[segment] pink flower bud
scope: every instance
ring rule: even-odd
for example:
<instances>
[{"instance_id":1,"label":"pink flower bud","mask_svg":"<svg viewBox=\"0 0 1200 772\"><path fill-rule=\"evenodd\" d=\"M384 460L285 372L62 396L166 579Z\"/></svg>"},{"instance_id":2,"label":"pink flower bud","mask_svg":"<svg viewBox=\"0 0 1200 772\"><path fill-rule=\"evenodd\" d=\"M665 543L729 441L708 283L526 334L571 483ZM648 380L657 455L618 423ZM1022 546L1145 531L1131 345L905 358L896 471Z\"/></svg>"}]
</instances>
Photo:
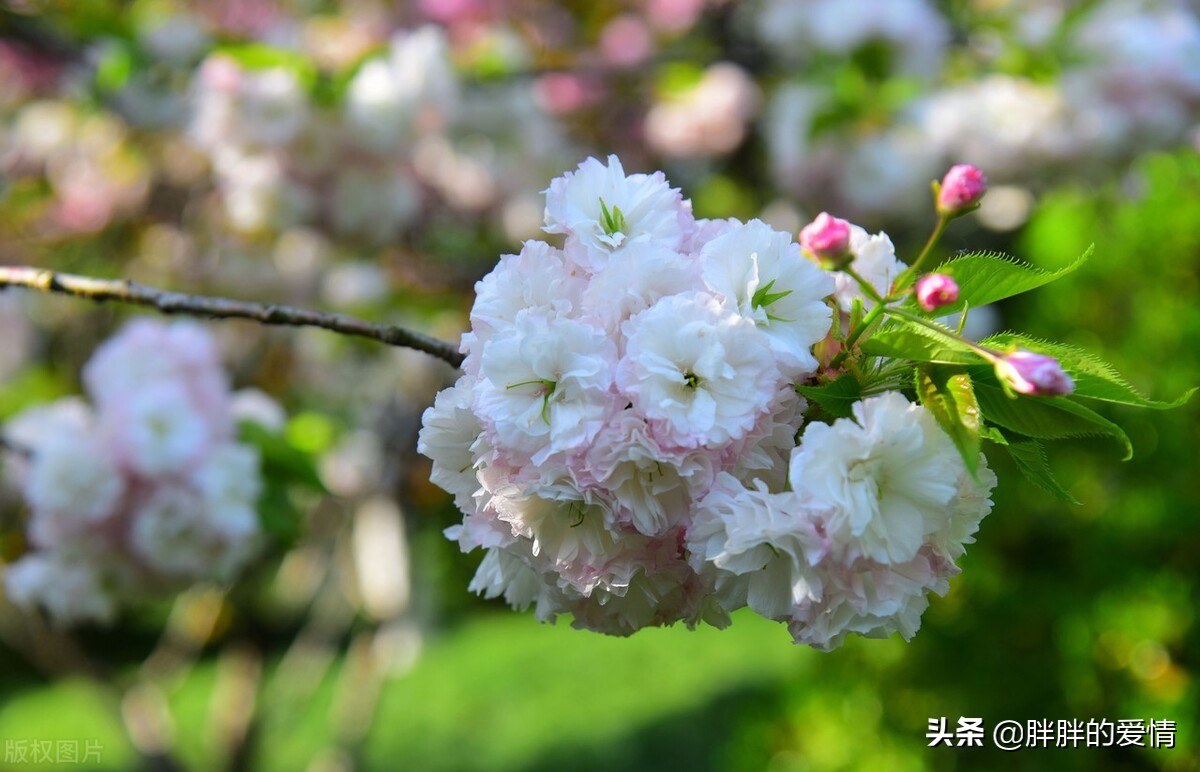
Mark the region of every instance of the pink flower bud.
<instances>
[{"instance_id":1,"label":"pink flower bud","mask_svg":"<svg viewBox=\"0 0 1200 772\"><path fill-rule=\"evenodd\" d=\"M921 278L916 285L915 292L918 305L928 313L956 302L959 295L959 287L953 278L943 274L931 273Z\"/></svg>"},{"instance_id":2,"label":"pink flower bud","mask_svg":"<svg viewBox=\"0 0 1200 772\"><path fill-rule=\"evenodd\" d=\"M936 206L939 214L948 217L954 217L965 213L976 206L987 190L987 182L984 173L976 167L968 164L960 164L952 167L944 177L938 189Z\"/></svg>"},{"instance_id":3,"label":"pink flower bud","mask_svg":"<svg viewBox=\"0 0 1200 772\"><path fill-rule=\"evenodd\" d=\"M1056 358L1023 350L1019 350L1002 356L995 366L997 376L1014 390L1022 394L1041 396L1063 395L1071 393L1074 389L1074 381L1062 368Z\"/></svg>"},{"instance_id":4,"label":"pink flower bud","mask_svg":"<svg viewBox=\"0 0 1200 772\"><path fill-rule=\"evenodd\" d=\"M816 219L800 231L799 238L802 247L818 259L822 266L828 268L838 267L849 256L850 236L850 224L823 211Z\"/></svg>"}]
</instances>

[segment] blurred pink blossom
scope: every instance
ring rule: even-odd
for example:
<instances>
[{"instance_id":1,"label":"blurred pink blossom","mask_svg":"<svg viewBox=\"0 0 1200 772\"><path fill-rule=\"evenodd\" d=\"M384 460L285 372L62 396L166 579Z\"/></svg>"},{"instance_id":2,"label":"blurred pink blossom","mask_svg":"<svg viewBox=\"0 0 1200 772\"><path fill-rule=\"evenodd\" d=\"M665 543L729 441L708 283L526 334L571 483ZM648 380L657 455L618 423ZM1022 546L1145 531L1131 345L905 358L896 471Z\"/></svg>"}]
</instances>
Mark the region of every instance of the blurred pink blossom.
<instances>
[{"instance_id":1,"label":"blurred pink blossom","mask_svg":"<svg viewBox=\"0 0 1200 772\"><path fill-rule=\"evenodd\" d=\"M632 14L622 14L609 21L601 31L599 44L602 57L605 62L620 67L632 67L642 63L652 54L654 41L642 18Z\"/></svg>"}]
</instances>

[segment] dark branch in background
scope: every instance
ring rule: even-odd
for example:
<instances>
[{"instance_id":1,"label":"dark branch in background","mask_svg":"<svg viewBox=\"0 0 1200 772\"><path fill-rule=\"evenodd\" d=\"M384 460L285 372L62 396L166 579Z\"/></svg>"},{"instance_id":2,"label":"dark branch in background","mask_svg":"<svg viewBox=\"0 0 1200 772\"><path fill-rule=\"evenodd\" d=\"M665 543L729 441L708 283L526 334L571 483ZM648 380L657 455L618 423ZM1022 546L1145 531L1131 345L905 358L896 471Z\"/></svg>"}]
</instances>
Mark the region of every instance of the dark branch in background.
<instances>
[{"instance_id":1,"label":"dark branch in background","mask_svg":"<svg viewBox=\"0 0 1200 772\"><path fill-rule=\"evenodd\" d=\"M400 326L377 324L343 314L316 311L282 305L258 303L164 291L127 280L104 280L24 266L0 267L0 289L11 286L78 297L99 302L111 300L150 307L166 314L182 314L215 319L247 319L267 325L317 327L345 335L365 338L390 345L414 349L436 357L457 368L464 358L452 344Z\"/></svg>"}]
</instances>

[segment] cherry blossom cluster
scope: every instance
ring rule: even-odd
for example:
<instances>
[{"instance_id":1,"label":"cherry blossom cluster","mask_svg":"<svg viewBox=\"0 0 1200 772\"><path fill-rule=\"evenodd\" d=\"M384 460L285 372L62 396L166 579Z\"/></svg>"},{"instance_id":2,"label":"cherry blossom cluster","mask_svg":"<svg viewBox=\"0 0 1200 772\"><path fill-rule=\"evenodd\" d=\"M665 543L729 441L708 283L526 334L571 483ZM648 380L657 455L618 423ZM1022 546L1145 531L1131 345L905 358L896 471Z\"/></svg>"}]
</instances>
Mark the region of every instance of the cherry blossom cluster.
<instances>
[{"instance_id":1,"label":"cherry blossom cluster","mask_svg":"<svg viewBox=\"0 0 1200 772\"><path fill-rule=\"evenodd\" d=\"M75 397L24 412L5 427L5 438L26 456L10 453L8 470L21 487L28 506L27 537L32 550L4 570L5 594L20 608L42 607L57 624L113 620L121 601L199 581L232 579L255 553L262 537L256 507L261 485L258 451L236 441L230 390L213 341L199 324L134 321L98 349L82 373L92 406Z\"/></svg>"},{"instance_id":2,"label":"cherry blossom cluster","mask_svg":"<svg viewBox=\"0 0 1200 772\"><path fill-rule=\"evenodd\" d=\"M848 633L913 636L931 591L944 593L957 561L991 504L987 497L996 480L982 461L974 478L950 439L925 409L894 391L864 398L853 406L853 416L828 423L805 419L807 405L795 390L822 367L813 349L829 336L835 308L849 310L862 294L819 266L816 255L761 221L700 220L662 174L626 174L615 155L606 164L593 158L551 183L546 193L545 230L560 242L528 241L477 284L470 331L463 336L464 374L425 414L418 449L433 460L432 480L453 494L464 521L446 532L466 550L485 550L471 589L521 608L534 606L540 620L571 613L575 626L621 636L653 624L727 624L730 612L744 606L788 625L795 641L823 649L837 647ZM812 239L828 248L837 238L857 273L883 290L903 268L888 238L827 217L838 233Z\"/></svg>"}]
</instances>

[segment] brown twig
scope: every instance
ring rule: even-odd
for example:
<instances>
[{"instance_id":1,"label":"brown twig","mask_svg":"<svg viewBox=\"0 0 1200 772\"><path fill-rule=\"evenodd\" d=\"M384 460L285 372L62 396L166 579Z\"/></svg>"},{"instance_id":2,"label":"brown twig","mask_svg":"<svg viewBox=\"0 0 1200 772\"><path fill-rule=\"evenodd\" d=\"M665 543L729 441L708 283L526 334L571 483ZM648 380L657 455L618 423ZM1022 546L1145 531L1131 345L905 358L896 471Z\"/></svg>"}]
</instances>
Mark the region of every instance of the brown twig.
<instances>
[{"instance_id":1,"label":"brown twig","mask_svg":"<svg viewBox=\"0 0 1200 772\"><path fill-rule=\"evenodd\" d=\"M411 348L436 357L455 367L461 366L463 357L452 344L399 326L378 324L342 314L316 311L282 305L251 302L165 291L127 280L105 280L24 266L0 266L0 289L10 286L27 288L43 292L64 294L100 302L111 300L150 307L166 314L179 313L215 319L242 318L268 325L318 327L341 334L366 338L390 345Z\"/></svg>"}]
</instances>

